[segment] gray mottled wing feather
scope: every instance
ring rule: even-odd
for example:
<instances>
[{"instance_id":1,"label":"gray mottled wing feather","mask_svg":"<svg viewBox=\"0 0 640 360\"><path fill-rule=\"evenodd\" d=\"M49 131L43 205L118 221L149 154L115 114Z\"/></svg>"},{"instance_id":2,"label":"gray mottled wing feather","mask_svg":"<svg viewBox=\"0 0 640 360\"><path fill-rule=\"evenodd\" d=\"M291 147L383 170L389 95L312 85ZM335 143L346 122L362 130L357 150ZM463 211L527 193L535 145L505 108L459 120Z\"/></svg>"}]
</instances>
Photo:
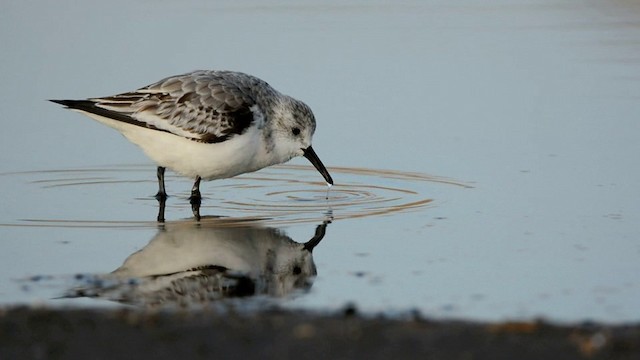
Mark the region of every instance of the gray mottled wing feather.
<instances>
[{"instance_id":1,"label":"gray mottled wing feather","mask_svg":"<svg viewBox=\"0 0 640 360\"><path fill-rule=\"evenodd\" d=\"M243 133L253 122L256 102L256 94L262 89L270 89L267 84L256 78L242 73L219 71L198 71L167 78L132 92L107 97L91 99L97 106L106 110L129 116L148 127L169 132L192 139L210 143L221 142L235 135Z\"/></svg>"}]
</instances>

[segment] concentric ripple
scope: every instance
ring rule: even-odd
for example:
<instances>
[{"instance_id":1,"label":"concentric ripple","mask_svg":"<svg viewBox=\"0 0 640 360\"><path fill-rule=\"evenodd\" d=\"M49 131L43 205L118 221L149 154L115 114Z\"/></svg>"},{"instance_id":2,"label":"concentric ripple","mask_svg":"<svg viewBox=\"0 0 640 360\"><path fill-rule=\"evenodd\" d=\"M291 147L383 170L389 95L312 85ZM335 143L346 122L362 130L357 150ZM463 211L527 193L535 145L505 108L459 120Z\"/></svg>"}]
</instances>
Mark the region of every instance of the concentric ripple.
<instances>
[{"instance_id":1,"label":"concentric ripple","mask_svg":"<svg viewBox=\"0 0 640 360\"><path fill-rule=\"evenodd\" d=\"M255 220L275 224L324 221L327 217L338 220L377 216L416 210L438 203L433 197L435 186L470 187L465 184L449 179L417 173L359 168L334 167L329 169L337 183L329 188L312 166L280 165L234 178L203 183L201 187L203 201L200 211L205 222L216 222L227 224ZM154 168L150 166L116 166L107 168L24 172L0 174L2 182L21 182L28 188L27 193L38 197L41 207L37 210L51 215L30 216L26 214L17 219L2 219L3 225L24 226L106 227L119 226L155 226L155 217L150 216L149 206L158 207L157 202L149 194L156 189ZM169 198L166 208L166 220L190 219L190 206L187 200L191 180L169 175L167 179L167 189L173 196ZM83 202L86 211L79 209L74 213L73 203ZM91 219L91 213L102 213L101 220ZM65 211L46 211L47 207L56 207Z\"/></svg>"}]
</instances>

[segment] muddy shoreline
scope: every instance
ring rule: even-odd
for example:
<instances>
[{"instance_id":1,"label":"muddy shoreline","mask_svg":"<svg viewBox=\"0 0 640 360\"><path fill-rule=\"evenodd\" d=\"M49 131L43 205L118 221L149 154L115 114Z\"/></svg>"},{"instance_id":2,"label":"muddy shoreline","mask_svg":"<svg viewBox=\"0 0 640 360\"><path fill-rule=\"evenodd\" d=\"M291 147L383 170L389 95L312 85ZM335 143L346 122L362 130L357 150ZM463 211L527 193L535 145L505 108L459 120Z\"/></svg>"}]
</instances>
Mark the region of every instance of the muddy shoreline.
<instances>
[{"instance_id":1,"label":"muddy shoreline","mask_svg":"<svg viewBox=\"0 0 640 360\"><path fill-rule=\"evenodd\" d=\"M352 311L323 315L302 312L272 311L243 315L202 311L198 312L154 312L128 309L110 310L76 309L60 310L18 307L3 309L0 313L0 359L136 359L143 358L166 359L246 358L285 359L363 358L372 359L407 358L454 359L640 359L640 323L613 326L590 323L557 326L544 322L500 323L478 323L455 321L433 321L418 317L408 320L363 317Z\"/></svg>"}]
</instances>

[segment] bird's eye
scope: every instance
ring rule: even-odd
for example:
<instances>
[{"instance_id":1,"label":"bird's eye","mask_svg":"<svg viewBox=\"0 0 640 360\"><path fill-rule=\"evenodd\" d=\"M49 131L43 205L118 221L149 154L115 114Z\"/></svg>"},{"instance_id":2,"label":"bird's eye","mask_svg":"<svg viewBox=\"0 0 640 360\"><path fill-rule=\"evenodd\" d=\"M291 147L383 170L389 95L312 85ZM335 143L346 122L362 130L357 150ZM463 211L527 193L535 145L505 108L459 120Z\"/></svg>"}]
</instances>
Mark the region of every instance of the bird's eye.
<instances>
[{"instance_id":1,"label":"bird's eye","mask_svg":"<svg viewBox=\"0 0 640 360\"><path fill-rule=\"evenodd\" d=\"M300 134L300 129L298 127L294 127L293 129L292 127L292 134L296 136Z\"/></svg>"}]
</instances>

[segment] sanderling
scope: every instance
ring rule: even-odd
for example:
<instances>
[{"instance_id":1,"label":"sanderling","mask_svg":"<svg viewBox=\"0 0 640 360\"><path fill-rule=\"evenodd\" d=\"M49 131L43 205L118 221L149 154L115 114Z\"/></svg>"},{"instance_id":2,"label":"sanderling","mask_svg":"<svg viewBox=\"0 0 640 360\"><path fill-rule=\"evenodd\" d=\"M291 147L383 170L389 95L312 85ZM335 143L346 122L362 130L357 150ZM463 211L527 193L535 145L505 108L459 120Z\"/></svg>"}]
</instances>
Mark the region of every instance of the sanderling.
<instances>
[{"instance_id":1,"label":"sanderling","mask_svg":"<svg viewBox=\"0 0 640 360\"><path fill-rule=\"evenodd\" d=\"M195 179L191 192L191 204L199 205L201 200L199 186L201 181L228 178L276 164L283 163L297 156L305 156L322 175L329 185L334 184L331 176L311 146L316 124L312 111L305 103L280 93L264 81L248 74L229 71L206 71L202 70L166 78L137 90L116 95L82 100L50 100L75 110L119 131L129 140L140 147L157 165L158 191L156 198L163 201L167 198L164 181L165 167L179 174Z\"/></svg>"}]
</instances>

